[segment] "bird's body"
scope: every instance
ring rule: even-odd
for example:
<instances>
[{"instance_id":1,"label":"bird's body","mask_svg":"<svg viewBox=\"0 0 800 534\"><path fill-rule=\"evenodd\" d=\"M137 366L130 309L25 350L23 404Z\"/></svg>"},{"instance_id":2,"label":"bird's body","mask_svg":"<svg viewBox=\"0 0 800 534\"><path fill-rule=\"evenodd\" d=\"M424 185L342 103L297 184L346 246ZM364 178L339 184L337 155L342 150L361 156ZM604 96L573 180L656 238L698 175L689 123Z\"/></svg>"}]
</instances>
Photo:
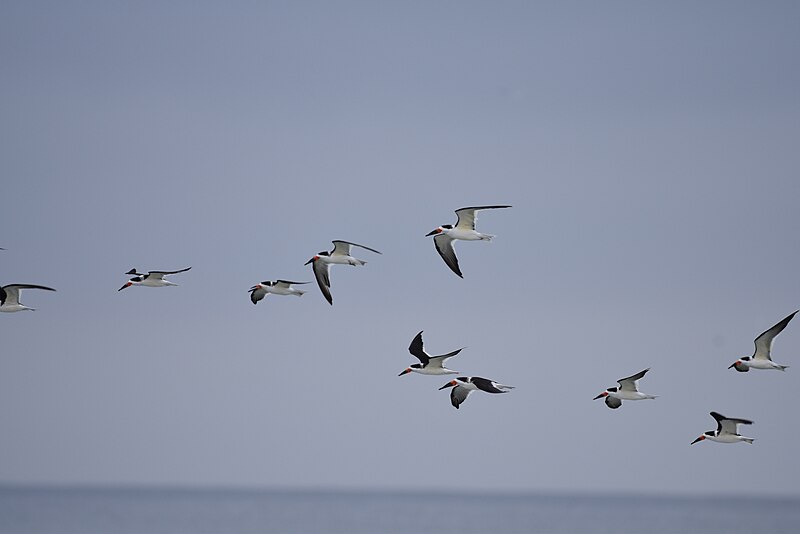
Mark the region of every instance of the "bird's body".
<instances>
[{"instance_id":1,"label":"bird's body","mask_svg":"<svg viewBox=\"0 0 800 534\"><path fill-rule=\"evenodd\" d=\"M457 409L459 409L460 404L464 402L472 391L482 391L495 394L506 393L515 387L513 386L504 385L488 379L480 377L457 377L438 389L452 388L450 394L451 404Z\"/></svg>"},{"instance_id":2,"label":"bird's body","mask_svg":"<svg viewBox=\"0 0 800 534\"><path fill-rule=\"evenodd\" d=\"M150 271L147 273L139 273L135 268L130 270L126 274L134 276L120 288L117 290L120 291L131 286L157 287L176 286L178 285L164 278L166 276L185 272L191 269L191 267L187 267L187 268L175 271Z\"/></svg>"},{"instance_id":3,"label":"bird's body","mask_svg":"<svg viewBox=\"0 0 800 534\"><path fill-rule=\"evenodd\" d=\"M296 282L284 280L278 280L274 281L264 281L250 288L250 298L253 304L255 304L269 294L286 296L287 295L302 296L306 292L290 287L293 285L298 285L310 283L311 282Z\"/></svg>"},{"instance_id":4,"label":"bird's body","mask_svg":"<svg viewBox=\"0 0 800 534\"><path fill-rule=\"evenodd\" d=\"M443 228L442 233L453 240L478 241L489 241L495 236L493 235L481 233L473 229L467 229L456 227L452 228Z\"/></svg>"},{"instance_id":5,"label":"bird's body","mask_svg":"<svg viewBox=\"0 0 800 534\"><path fill-rule=\"evenodd\" d=\"M463 348L451 352L443 355L435 356L431 356L425 352L422 337L422 331L420 331L412 341L409 347L409 352L420 360L420 363L411 365L397 376L401 376L413 372L426 375L435 375L458 374L458 371L450 370L445 367L445 362L449 359L457 355Z\"/></svg>"},{"instance_id":6,"label":"bird's body","mask_svg":"<svg viewBox=\"0 0 800 534\"><path fill-rule=\"evenodd\" d=\"M431 365L413 364L398 376L402 376L408 372L413 372L426 375L438 375L457 374L460 372L449 369L443 366Z\"/></svg>"},{"instance_id":7,"label":"bird's body","mask_svg":"<svg viewBox=\"0 0 800 534\"><path fill-rule=\"evenodd\" d=\"M482 206L461 208L455 211L458 217L456 225L442 225L430 232L426 236L434 236L434 244L441 257L452 271L458 276L463 278L454 249L454 241L458 240L473 241L489 241L495 236L478 232L475 228L477 217L477 212L483 210L510 208L510 205L496 205L492 206Z\"/></svg>"},{"instance_id":8,"label":"bird's body","mask_svg":"<svg viewBox=\"0 0 800 534\"><path fill-rule=\"evenodd\" d=\"M179 285L163 278L155 276L151 274L148 274L143 277L134 277L139 279L135 281L131 279L132 285L139 285L145 287L158 287L175 286Z\"/></svg>"},{"instance_id":9,"label":"bird's body","mask_svg":"<svg viewBox=\"0 0 800 534\"><path fill-rule=\"evenodd\" d=\"M353 257L348 254L335 254L325 255L321 253L320 254L319 260L327 264L334 265L339 265L362 266L367 263L366 261Z\"/></svg>"},{"instance_id":10,"label":"bird's body","mask_svg":"<svg viewBox=\"0 0 800 534\"><path fill-rule=\"evenodd\" d=\"M354 246L362 248L381 255L382 253L372 248L341 240L333 240L334 247L332 251L321 251L306 262L306 266L311 262L316 281L323 295L330 304L333 305L333 300L330 291L331 286L329 276L329 271L330 265L342 265L361 266L366 264L366 261L355 258L350 255L351 247Z\"/></svg>"},{"instance_id":11,"label":"bird's body","mask_svg":"<svg viewBox=\"0 0 800 534\"><path fill-rule=\"evenodd\" d=\"M768 370L777 370L784 371L789 366L778 364L772 361L771 354L771 348L775 337L783 331L799 310L789 315L772 327L761 334L754 340L755 348L753 355L742 357L729 366L734 368L740 372L747 372L751 369Z\"/></svg>"},{"instance_id":12,"label":"bird's body","mask_svg":"<svg viewBox=\"0 0 800 534\"><path fill-rule=\"evenodd\" d=\"M10 313L22 311L35 311L35 309L24 305L20 303L20 292L24 289L38 289L50 291L55 291L55 289L45 286L29 284L10 284L5 286L0 287L0 312Z\"/></svg>"},{"instance_id":13,"label":"bird's body","mask_svg":"<svg viewBox=\"0 0 800 534\"><path fill-rule=\"evenodd\" d=\"M739 372L746 372L750 369L767 370L776 370L785 371L788 366L784 365L777 364L770 360L762 360L752 359L748 361L744 360L738 367L734 366L738 370L743 367L747 368L747 370L743 370Z\"/></svg>"},{"instance_id":14,"label":"bird's body","mask_svg":"<svg viewBox=\"0 0 800 534\"><path fill-rule=\"evenodd\" d=\"M654 395L645 394L638 391L621 391L619 390L608 395L621 400L641 400L654 399L658 397Z\"/></svg>"},{"instance_id":15,"label":"bird's body","mask_svg":"<svg viewBox=\"0 0 800 534\"><path fill-rule=\"evenodd\" d=\"M654 399L658 396L643 393L638 391L637 385L637 381L643 377L649 370L649 368L634 375L618 380L619 387L611 387L594 398L593 401L604 397L606 405L610 408L616 409L621 406L623 400L639 400Z\"/></svg>"},{"instance_id":16,"label":"bird's body","mask_svg":"<svg viewBox=\"0 0 800 534\"><path fill-rule=\"evenodd\" d=\"M721 443L737 443L744 442L752 444L755 438L741 436L738 432L738 424L752 425L752 421L744 419L728 418L716 412L710 412L710 415L716 420L718 425L716 430L706 432L691 443L692 444L705 440L709 440Z\"/></svg>"},{"instance_id":17,"label":"bird's body","mask_svg":"<svg viewBox=\"0 0 800 534\"><path fill-rule=\"evenodd\" d=\"M739 443L744 442L752 444L754 442L754 438L743 437L743 436L725 433L716 435L712 433L708 434L704 434L704 439L709 439L709 440L721 443Z\"/></svg>"}]
</instances>

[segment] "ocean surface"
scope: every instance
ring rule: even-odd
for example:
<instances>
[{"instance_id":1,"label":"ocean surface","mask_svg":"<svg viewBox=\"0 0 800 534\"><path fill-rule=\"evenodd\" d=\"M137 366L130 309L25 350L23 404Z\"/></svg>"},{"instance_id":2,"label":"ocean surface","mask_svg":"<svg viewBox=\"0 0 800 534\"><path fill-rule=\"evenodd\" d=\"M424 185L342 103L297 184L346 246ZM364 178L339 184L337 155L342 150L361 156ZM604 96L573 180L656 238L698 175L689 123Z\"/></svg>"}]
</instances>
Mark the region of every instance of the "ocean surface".
<instances>
[{"instance_id":1,"label":"ocean surface","mask_svg":"<svg viewBox=\"0 0 800 534\"><path fill-rule=\"evenodd\" d=\"M737 534L800 533L800 499L720 497L662 497L621 495L461 494L399 492L235 490L57 488L0 487L0 534L51 533L55 534L312 533L535 533L539 534L584 533L596 534L629 531L645 534L674 533L714 533Z\"/></svg>"}]
</instances>

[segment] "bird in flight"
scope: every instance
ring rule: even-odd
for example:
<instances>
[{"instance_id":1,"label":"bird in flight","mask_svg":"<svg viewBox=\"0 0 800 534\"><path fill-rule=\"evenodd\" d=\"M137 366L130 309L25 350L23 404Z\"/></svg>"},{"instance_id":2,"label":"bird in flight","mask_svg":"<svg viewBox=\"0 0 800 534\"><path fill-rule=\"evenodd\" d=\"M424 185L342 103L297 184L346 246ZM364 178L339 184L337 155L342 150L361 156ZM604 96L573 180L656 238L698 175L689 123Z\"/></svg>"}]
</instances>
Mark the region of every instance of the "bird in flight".
<instances>
[{"instance_id":1,"label":"bird in flight","mask_svg":"<svg viewBox=\"0 0 800 534\"><path fill-rule=\"evenodd\" d=\"M302 296L306 292L292 287L292 285L298 285L310 283L311 282L296 282L284 280L277 280L275 281L264 281L250 288L250 298L253 304L257 304L262 299L269 294Z\"/></svg>"},{"instance_id":2,"label":"bird in flight","mask_svg":"<svg viewBox=\"0 0 800 534\"><path fill-rule=\"evenodd\" d=\"M710 412L710 414L717 422L717 430L707 431L692 442L693 444L706 439L722 443L735 443L744 442L752 444L755 439L742 436L738 433L738 424L752 425L752 421L744 419L728 418L716 412Z\"/></svg>"},{"instance_id":3,"label":"bird in flight","mask_svg":"<svg viewBox=\"0 0 800 534\"><path fill-rule=\"evenodd\" d=\"M604 398L607 406L612 409L616 409L621 406L623 400L634 400L655 399L657 396L642 393L637 390L637 381L643 377L649 370L649 368L634 375L618 380L619 387L610 387L600 394L596 396L593 400Z\"/></svg>"},{"instance_id":4,"label":"bird in flight","mask_svg":"<svg viewBox=\"0 0 800 534\"><path fill-rule=\"evenodd\" d=\"M175 286L179 285L165 279L165 276L176 274L188 271L192 267L188 267L184 269L173 271L150 271L146 274L140 273L134 268L127 272L126 274L134 276L120 288L117 290L120 291L134 285L138 285L148 287L156 287Z\"/></svg>"},{"instance_id":5,"label":"bird in flight","mask_svg":"<svg viewBox=\"0 0 800 534\"><path fill-rule=\"evenodd\" d=\"M365 249L378 254L382 254L381 252L366 246L341 240L332 241L334 248L330 252L326 251L322 251L318 253L305 263L305 265L311 263L314 274L319 287L323 295L330 304L333 305L333 301L330 289L329 269L331 264L338 264L356 266L366 265L366 261L355 258L350 255L351 249L353 246Z\"/></svg>"},{"instance_id":6,"label":"bird in flight","mask_svg":"<svg viewBox=\"0 0 800 534\"><path fill-rule=\"evenodd\" d=\"M55 289L45 286L29 284L11 284L0 287L0 312L12 313L26 310L33 311L36 310L20 303L20 294L23 289L38 289L50 291L56 291Z\"/></svg>"},{"instance_id":7,"label":"bird in flight","mask_svg":"<svg viewBox=\"0 0 800 534\"><path fill-rule=\"evenodd\" d=\"M728 367L729 370L732 367L741 372L747 372L751 369L779 370L784 371L788 366L774 363L771 358L771 348L775 337L783 331L798 311L794 312L761 334L754 340L755 348L753 355L741 357Z\"/></svg>"},{"instance_id":8,"label":"bird in flight","mask_svg":"<svg viewBox=\"0 0 800 534\"><path fill-rule=\"evenodd\" d=\"M495 394L506 393L515 387L504 385L488 379L480 377L457 377L444 385L438 389L452 388L450 394L451 404L457 409L459 409L460 404L464 402L472 391L482 391Z\"/></svg>"},{"instance_id":9,"label":"bird in flight","mask_svg":"<svg viewBox=\"0 0 800 534\"><path fill-rule=\"evenodd\" d=\"M456 374L459 372L445 368L445 362L460 353L463 348L442 355L432 356L425 352L422 337L422 330L413 339L408 349L410 353L420 360L420 363L416 363L411 365L401 372L398 376L402 376L408 373L414 372L422 374L433 375Z\"/></svg>"},{"instance_id":10,"label":"bird in flight","mask_svg":"<svg viewBox=\"0 0 800 534\"><path fill-rule=\"evenodd\" d=\"M494 205L490 206L467 207L456 210L457 220L455 226L448 224L442 225L427 234L426 237L434 236L433 240L437 251L450 269L459 277L463 278L454 248L454 240L479 241L489 241L495 236L478 232L475 228L478 211L496 209L511 208L511 205Z\"/></svg>"}]
</instances>

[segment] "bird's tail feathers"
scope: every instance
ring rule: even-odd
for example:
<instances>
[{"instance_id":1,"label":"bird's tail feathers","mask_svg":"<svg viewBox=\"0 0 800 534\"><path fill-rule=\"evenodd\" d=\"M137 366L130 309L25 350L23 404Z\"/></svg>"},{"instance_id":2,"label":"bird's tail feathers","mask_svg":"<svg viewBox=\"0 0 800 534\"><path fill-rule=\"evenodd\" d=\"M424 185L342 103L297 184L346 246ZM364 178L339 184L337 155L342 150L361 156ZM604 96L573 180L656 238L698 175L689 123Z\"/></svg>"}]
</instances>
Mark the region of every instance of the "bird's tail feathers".
<instances>
[{"instance_id":1,"label":"bird's tail feathers","mask_svg":"<svg viewBox=\"0 0 800 534\"><path fill-rule=\"evenodd\" d=\"M755 439L756 438L742 438L743 441L750 444L754 444L753 443Z\"/></svg>"}]
</instances>

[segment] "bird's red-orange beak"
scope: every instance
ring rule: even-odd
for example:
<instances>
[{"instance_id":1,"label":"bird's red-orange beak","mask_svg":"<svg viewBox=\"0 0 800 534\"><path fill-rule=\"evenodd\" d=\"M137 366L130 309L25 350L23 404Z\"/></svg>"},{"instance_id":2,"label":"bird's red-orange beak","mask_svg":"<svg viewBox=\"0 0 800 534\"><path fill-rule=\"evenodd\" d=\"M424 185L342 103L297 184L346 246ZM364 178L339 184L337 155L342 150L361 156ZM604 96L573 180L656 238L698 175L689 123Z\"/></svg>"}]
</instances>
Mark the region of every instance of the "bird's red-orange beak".
<instances>
[{"instance_id":1,"label":"bird's red-orange beak","mask_svg":"<svg viewBox=\"0 0 800 534\"><path fill-rule=\"evenodd\" d=\"M442 228L440 227L426 234L426 237L432 236L438 234L442 232Z\"/></svg>"},{"instance_id":2,"label":"bird's red-orange beak","mask_svg":"<svg viewBox=\"0 0 800 534\"><path fill-rule=\"evenodd\" d=\"M457 381L456 380L452 380L438 389L440 390L445 389L451 387L453 387L457 385Z\"/></svg>"},{"instance_id":3,"label":"bird's red-orange beak","mask_svg":"<svg viewBox=\"0 0 800 534\"><path fill-rule=\"evenodd\" d=\"M131 286L132 284L133 283L129 281L120 288L117 290L120 291L126 288Z\"/></svg>"},{"instance_id":4,"label":"bird's red-orange beak","mask_svg":"<svg viewBox=\"0 0 800 534\"><path fill-rule=\"evenodd\" d=\"M595 397L593 400L595 400L608 396L608 392L606 391L603 392Z\"/></svg>"},{"instance_id":5,"label":"bird's red-orange beak","mask_svg":"<svg viewBox=\"0 0 800 534\"><path fill-rule=\"evenodd\" d=\"M398 376L402 376L411 372L412 371L411 368L406 368L405 370L401 372Z\"/></svg>"},{"instance_id":6,"label":"bird's red-orange beak","mask_svg":"<svg viewBox=\"0 0 800 534\"><path fill-rule=\"evenodd\" d=\"M692 445L700 441L705 440L705 435L701 435L690 444Z\"/></svg>"}]
</instances>

